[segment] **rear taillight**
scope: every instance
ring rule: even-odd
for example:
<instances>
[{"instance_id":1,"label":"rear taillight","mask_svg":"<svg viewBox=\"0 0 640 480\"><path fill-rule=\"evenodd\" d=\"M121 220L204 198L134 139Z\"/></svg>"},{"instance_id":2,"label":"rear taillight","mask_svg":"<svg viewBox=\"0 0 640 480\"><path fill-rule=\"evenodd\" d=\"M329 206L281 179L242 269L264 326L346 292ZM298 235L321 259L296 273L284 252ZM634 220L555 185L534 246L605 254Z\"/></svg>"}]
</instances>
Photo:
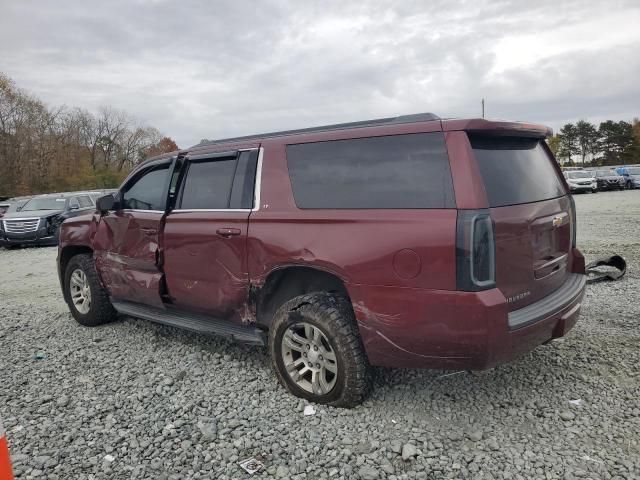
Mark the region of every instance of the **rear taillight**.
<instances>
[{"instance_id":1,"label":"rear taillight","mask_svg":"<svg viewBox=\"0 0 640 480\"><path fill-rule=\"evenodd\" d=\"M459 210L457 220L456 259L457 263L457 289L464 291L476 291L489 289L495 287L495 239L494 226L488 210Z\"/></svg>"},{"instance_id":2,"label":"rear taillight","mask_svg":"<svg viewBox=\"0 0 640 480\"><path fill-rule=\"evenodd\" d=\"M569 194L570 206L571 230L571 244L573 248L576 248L577 220L575 202L572 194Z\"/></svg>"}]
</instances>

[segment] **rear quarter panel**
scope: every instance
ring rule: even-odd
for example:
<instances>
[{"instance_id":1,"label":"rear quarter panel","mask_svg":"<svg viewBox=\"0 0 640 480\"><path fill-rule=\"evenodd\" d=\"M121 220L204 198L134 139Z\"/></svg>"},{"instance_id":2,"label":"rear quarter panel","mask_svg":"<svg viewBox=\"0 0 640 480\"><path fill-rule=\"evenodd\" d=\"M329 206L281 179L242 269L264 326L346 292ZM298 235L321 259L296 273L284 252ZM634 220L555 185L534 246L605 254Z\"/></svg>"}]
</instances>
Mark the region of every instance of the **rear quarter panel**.
<instances>
[{"instance_id":1,"label":"rear quarter panel","mask_svg":"<svg viewBox=\"0 0 640 480\"><path fill-rule=\"evenodd\" d=\"M455 290L455 237L456 209L406 210L364 210L298 209L294 200L286 160L286 140L272 139L264 142L260 209L251 213L248 235L248 267L252 282L259 284L275 269L289 265L307 265L334 273L348 283L358 284L429 288Z\"/></svg>"}]
</instances>

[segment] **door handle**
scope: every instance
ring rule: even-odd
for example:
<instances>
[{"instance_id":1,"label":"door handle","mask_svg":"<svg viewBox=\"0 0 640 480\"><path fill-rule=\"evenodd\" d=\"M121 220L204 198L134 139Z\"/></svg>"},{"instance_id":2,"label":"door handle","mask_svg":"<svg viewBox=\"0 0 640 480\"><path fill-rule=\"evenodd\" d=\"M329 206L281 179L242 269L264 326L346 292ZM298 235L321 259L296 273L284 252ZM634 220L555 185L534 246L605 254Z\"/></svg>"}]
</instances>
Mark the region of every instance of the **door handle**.
<instances>
[{"instance_id":1,"label":"door handle","mask_svg":"<svg viewBox=\"0 0 640 480\"><path fill-rule=\"evenodd\" d=\"M241 234L241 230L236 228L220 228L215 232L219 235L223 237L228 238L233 236L237 236Z\"/></svg>"},{"instance_id":2,"label":"door handle","mask_svg":"<svg viewBox=\"0 0 640 480\"><path fill-rule=\"evenodd\" d=\"M141 227L140 229L144 234L149 236L157 234L157 230L154 228L145 227Z\"/></svg>"}]
</instances>

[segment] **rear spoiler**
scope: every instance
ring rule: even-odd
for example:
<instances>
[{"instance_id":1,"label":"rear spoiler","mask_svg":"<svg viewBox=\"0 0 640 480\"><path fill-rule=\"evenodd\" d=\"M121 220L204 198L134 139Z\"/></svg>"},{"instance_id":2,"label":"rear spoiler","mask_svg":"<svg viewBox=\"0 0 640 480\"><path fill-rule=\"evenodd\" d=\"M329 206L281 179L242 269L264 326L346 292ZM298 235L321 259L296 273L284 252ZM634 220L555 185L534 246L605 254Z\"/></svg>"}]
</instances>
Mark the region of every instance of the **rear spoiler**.
<instances>
[{"instance_id":1,"label":"rear spoiler","mask_svg":"<svg viewBox=\"0 0 640 480\"><path fill-rule=\"evenodd\" d=\"M490 120L479 118L474 119L466 119L460 120L456 119L446 120L442 120L442 125L443 131L457 131L464 130L464 131L496 135L515 136L537 138L546 138L553 135L553 130L549 127L543 125L531 123L494 120Z\"/></svg>"}]
</instances>

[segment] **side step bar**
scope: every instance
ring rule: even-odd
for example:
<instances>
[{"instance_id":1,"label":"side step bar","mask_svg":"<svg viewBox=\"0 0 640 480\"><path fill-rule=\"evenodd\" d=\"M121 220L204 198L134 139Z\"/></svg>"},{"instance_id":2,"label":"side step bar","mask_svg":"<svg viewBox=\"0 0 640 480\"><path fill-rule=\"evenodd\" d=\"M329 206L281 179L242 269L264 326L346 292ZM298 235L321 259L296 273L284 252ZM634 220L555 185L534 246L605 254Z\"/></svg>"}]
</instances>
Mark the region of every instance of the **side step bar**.
<instances>
[{"instance_id":1,"label":"side step bar","mask_svg":"<svg viewBox=\"0 0 640 480\"><path fill-rule=\"evenodd\" d=\"M131 302L121 302L113 301L113 305L117 312L123 315L144 319L149 321L208 335L219 335L233 340L242 343L264 346L268 343L266 332L253 326L238 324L202 315L169 309L165 309L143 305Z\"/></svg>"}]
</instances>

